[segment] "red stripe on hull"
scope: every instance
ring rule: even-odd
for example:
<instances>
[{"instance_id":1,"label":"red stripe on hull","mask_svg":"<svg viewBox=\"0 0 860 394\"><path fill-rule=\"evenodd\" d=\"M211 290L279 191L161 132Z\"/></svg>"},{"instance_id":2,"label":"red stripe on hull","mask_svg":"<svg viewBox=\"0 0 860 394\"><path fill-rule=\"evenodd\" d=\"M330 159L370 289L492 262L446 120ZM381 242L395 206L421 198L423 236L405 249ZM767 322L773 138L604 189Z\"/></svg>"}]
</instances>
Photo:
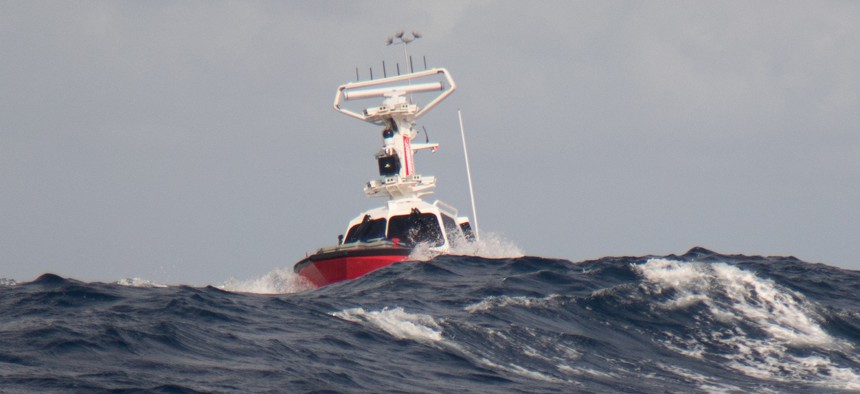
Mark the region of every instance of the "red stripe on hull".
<instances>
[{"instance_id":1,"label":"red stripe on hull","mask_svg":"<svg viewBox=\"0 0 860 394\"><path fill-rule=\"evenodd\" d=\"M411 140L408 136L404 135L403 138L404 151L405 171L405 175L407 176L411 175L414 171L413 167L414 165L413 152L411 149Z\"/></svg>"},{"instance_id":2,"label":"red stripe on hull","mask_svg":"<svg viewBox=\"0 0 860 394\"><path fill-rule=\"evenodd\" d=\"M345 280L355 279L383 267L406 260L409 256L401 255L379 255L375 256L355 256L339 257L318 261L311 262L304 267L303 266L298 274L305 278L318 287Z\"/></svg>"}]
</instances>

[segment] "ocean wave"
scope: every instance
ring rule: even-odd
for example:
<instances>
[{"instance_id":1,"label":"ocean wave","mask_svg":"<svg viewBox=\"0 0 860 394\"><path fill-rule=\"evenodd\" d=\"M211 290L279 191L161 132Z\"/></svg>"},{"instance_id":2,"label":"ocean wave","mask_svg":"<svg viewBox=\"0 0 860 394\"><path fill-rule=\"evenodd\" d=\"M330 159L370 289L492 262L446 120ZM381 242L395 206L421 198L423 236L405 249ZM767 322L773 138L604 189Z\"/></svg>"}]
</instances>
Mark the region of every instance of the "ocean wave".
<instances>
[{"instance_id":1,"label":"ocean wave","mask_svg":"<svg viewBox=\"0 0 860 394\"><path fill-rule=\"evenodd\" d=\"M333 313L333 316L349 321L360 323L366 323L382 330L396 338L420 341L438 342L442 340L442 329L430 315L409 313L398 307L391 309L386 308L379 311L366 311L362 308L353 308Z\"/></svg>"},{"instance_id":2,"label":"ocean wave","mask_svg":"<svg viewBox=\"0 0 860 394\"><path fill-rule=\"evenodd\" d=\"M216 287L224 290L234 292L262 294L286 294L299 292L309 290L315 288L311 283L288 268L277 268L259 278L247 280L241 280L233 278Z\"/></svg>"},{"instance_id":3,"label":"ocean wave","mask_svg":"<svg viewBox=\"0 0 860 394\"><path fill-rule=\"evenodd\" d=\"M277 391L608 392L807 392L860 391L860 297L857 272L803 262L793 258L723 255L699 248L679 256L612 257L580 262L534 257L487 258L474 255L440 255L418 264L396 264L363 277L310 291L289 268L279 268L252 280L231 280L218 287L164 286L137 277L110 283L87 283L46 273L33 281L0 287L0 385L6 391L133 391L264 392ZM183 383L168 388L164 381Z\"/></svg>"},{"instance_id":4,"label":"ocean wave","mask_svg":"<svg viewBox=\"0 0 860 394\"><path fill-rule=\"evenodd\" d=\"M486 298L475 304L467 306L463 309L471 313L478 312L485 312L497 308L502 308L510 306L520 306L528 308L539 307L549 307L551 302L559 297L556 293L545 297L535 297L517 296L513 297L507 296L491 296Z\"/></svg>"},{"instance_id":5,"label":"ocean wave","mask_svg":"<svg viewBox=\"0 0 860 394\"><path fill-rule=\"evenodd\" d=\"M491 259L514 258L524 257L524 254L520 247L500 234L491 232L483 233L478 241L470 241L461 238L452 240L450 249L444 253L450 255L480 257ZM409 260L416 261L428 261L443 254L443 252L432 249L430 245L421 243L417 245L409 256Z\"/></svg>"},{"instance_id":6,"label":"ocean wave","mask_svg":"<svg viewBox=\"0 0 860 394\"><path fill-rule=\"evenodd\" d=\"M773 280L761 278L754 273L725 263L711 263L689 262L664 259L650 259L644 264L633 266L647 281L642 285L650 292L658 295L671 291L673 296L655 306L672 310L695 310L694 306L700 304L706 307L707 313L692 312L693 329L682 336L668 335L664 344L680 353L701 359L718 357L726 360L731 368L755 378L791 382L815 382L831 388L850 390L860 389L860 374L849 368L840 367L824 354L834 351L852 354L855 346L849 342L837 339L828 334L821 324L824 319L816 311L821 307L799 293L777 284ZM810 348L816 349L815 354L808 354Z\"/></svg>"},{"instance_id":7,"label":"ocean wave","mask_svg":"<svg viewBox=\"0 0 860 394\"><path fill-rule=\"evenodd\" d=\"M168 287L167 285L161 284L142 278L135 277L133 278L127 278L121 279L113 283L118 285L131 287L152 288L161 288Z\"/></svg>"}]
</instances>

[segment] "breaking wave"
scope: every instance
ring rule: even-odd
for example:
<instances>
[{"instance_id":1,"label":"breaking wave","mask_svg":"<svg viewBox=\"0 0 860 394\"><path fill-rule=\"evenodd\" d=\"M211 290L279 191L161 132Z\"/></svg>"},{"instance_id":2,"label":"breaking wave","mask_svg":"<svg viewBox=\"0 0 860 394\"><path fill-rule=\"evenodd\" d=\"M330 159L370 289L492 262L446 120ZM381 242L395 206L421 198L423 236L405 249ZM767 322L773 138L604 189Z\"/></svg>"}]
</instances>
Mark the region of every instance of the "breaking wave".
<instances>
[{"instance_id":1,"label":"breaking wave","mask_svg":"<svg viewBox=\"0 0 860 394\"><path fill-rule=\"evenodd\" d=\"M218 287L224 290L234 292L264 294L285 294L298 292L312 289L314 286L305 279L293 272L292 268L278 268L257 279L243 280L232 278Z\"/></svg>"},{"instance_id":2,"label":"breaking wave","mask_svg":"<svg viewBox=\"0 0 860 394\"><path fill-rule=\"evenodd\" d=\"M428 261L443 254L452 255L480 257L491 259L512 258L524 257L524 253L516 244L498 233L489 232L481 233L480 239L476 241L469 241L465 239L456 239L452 240L450 250L443 252L433 249L427 244L418 244L410 255L408 260L417 261Z\"/></svg>"},{"instance_id":3,"label":"breaking wave","mask_svg":"<svg viewBox=\"0 0 860 394\"><path fill-rule=\"evenodd\" d=\"M393 265L352 281L313 290L286 266L252 280L230 280L218 287L165 286L138 278L109 283L85 283L47 273L32 282L0 281L0 387L11 392L48 391L242 392L300 391L519 392L860 392L860 272L807 263L790 257L728 256L697 248L679 256L613 257L575 263L566 260L526 257L510 242L488 238L483 241L506 247L499 255L477 249L456 255L425 256L425 261Z\"/></svg>"}]
</instances>

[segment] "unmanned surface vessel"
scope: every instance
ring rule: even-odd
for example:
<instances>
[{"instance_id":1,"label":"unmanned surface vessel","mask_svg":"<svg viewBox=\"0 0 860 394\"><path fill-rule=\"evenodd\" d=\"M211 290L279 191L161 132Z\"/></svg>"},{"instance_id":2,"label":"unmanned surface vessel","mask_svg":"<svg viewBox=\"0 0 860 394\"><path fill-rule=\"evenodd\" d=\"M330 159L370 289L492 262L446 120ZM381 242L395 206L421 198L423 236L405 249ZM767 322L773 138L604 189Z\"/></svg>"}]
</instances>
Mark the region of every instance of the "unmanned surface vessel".
<instances>
[{"instance_id":1,"label":"unmanned surface vessel","mask_svg":"<svg viewBox=\"0 0 860 394\"><path fill-rule=\"evenodd\" d=\"M457 209L438 200L432 203L423 200L436 185L436 177L418 175L415 170L414 156L416 151L438 149L437 143L412 143L418 133L414 126L417 120L454 92L456 86L449 72L443 68L434 68L423 71L379 79L345 84L338 87L334 108L341 113L382 127L382 147L376 154L380 177L367 183L363 189L368 197L388 197L384 206L363 212L349 222L345 237L340 235L337 245L322 248L295 264L294 271L318 287L345 280L354 279L380 268L406 260L418 244L441 253L450 250L453 243L471 241L475 238L468 218L459 216ZM342 106L346 100L382 99L381 104L356 112ZM439 93L422 108L412 100L415 94Z\"/></svg>"}]
</instances>

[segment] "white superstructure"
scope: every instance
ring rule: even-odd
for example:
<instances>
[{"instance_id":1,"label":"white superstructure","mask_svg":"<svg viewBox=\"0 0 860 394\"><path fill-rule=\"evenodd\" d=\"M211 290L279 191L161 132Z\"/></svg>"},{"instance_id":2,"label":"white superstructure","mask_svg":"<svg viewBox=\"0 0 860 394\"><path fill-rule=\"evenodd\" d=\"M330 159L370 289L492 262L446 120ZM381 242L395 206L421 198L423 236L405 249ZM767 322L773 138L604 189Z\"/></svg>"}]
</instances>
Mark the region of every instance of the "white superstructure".
<instances>
[{"instance_id":1,"label":"white superstructure","mask_svg":"<svg viewBox=\"0 0 860 394\"><path fill-rule=\"evenodd\" d=\"M472 238L468 218L458 217L456 209L438 200L432 204L420 199L430 194L436 185L436 177L419 175L415 169L415 152L422 150L438 150L437 143L412 143L418 134L415 125L417 120L454 92L456 86L449 72L443 68L435 68L398 76L339 85L333 106L336 110L354 118L382 126L382 146L376 154L380 177L366 183L364 190L369 197L388 197L388 202L382 207L364 212L349 223L346 235L338 244L343 245L387 240L397 243L414 244L424 241L437 248L449 248L452 240L458 238ZM345 101L383 99L380 104L357 111L345 108ZM414 94L438 92L423 108L413 102Z\"/></svg>"}]
</instances>

